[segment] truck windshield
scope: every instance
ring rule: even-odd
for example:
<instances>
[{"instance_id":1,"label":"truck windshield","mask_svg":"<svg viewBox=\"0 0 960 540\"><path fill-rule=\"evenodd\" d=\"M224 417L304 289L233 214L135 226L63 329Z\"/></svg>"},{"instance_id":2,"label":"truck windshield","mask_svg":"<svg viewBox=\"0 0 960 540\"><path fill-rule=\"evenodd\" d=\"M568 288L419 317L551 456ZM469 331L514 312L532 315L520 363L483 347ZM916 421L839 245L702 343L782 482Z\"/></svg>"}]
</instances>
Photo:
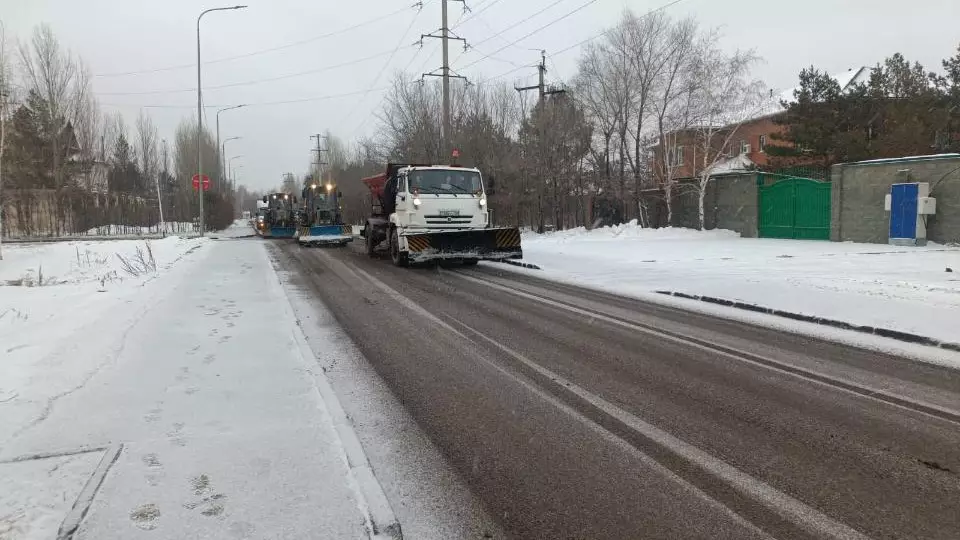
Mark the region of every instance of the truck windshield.
<instances>
[{"instance_id":1,"label":"truck windshield","mask_svg":"<svg viewBox=\"0 0 960 540\"><path fill-rule=\"evenodd\" d=\"M409 178L410 190L422 193L462 193L479 194L482 190L480 175L476 171L447 169L436 169L432 170L416 170L410 173Z\"/></svg>"}]
</instances>

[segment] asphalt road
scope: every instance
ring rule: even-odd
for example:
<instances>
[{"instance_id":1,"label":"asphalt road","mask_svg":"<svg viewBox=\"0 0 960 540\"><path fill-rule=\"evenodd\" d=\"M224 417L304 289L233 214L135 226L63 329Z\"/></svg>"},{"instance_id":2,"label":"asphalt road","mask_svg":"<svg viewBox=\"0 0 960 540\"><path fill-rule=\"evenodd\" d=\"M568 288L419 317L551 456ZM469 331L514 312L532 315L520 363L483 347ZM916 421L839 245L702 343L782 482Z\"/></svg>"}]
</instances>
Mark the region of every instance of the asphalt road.
<instances>
[{"instance_id":1,"label":"asphalt road","mask_svg":"<svg viewBox=\"0 0 960 540\"><path fill-rule=\"evenodd\" d=\"M291 271L328 306L380 375L510 535L519 538L960 538L960 372L845 346L528 277L489 264L469 269L395 268L386 260L370 260L355 246L344 249L311 249L276 241L268 248L281 267Z\"/></svg>"}]
</instances>

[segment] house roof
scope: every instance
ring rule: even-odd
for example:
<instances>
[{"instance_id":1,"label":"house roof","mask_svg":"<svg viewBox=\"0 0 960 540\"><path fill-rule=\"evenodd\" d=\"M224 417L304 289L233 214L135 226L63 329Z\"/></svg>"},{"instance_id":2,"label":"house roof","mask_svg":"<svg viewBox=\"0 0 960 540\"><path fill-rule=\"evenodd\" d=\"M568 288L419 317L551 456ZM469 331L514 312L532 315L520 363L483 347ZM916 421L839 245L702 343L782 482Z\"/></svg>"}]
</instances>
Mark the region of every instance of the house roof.
<instances>
[{"instance_id":1,"label":"house roof","mask_svg":"<svg viewBox=\"0 0 960 540\"><path fill-rule=\"evenodd\" d=\"M777 92L771 88L769 101L763 105L755 116L750 119L751 121L782 113L786 110L782 105L782 101L789 103L794 101L794 92L799 89L799 86L782 91ZM852 68L846 71L831 75L831 77L838 82L842 92L848 90L852 85L867 81L870 74L870 68L865 66L861 66L856 68Z\"/></svg>"},{"instance_id":2,"label":"house roof","mask_svg":"<svg viewBox=\"0 0 960 540\"><path fill-rule=\"evenodd\" d=\"M710 170L710 176L716 176L728 174L733 174L745 172L755 169L757 165L744 154L740 154L730 158L718 161Z\"/></svg>"}]
</instances>

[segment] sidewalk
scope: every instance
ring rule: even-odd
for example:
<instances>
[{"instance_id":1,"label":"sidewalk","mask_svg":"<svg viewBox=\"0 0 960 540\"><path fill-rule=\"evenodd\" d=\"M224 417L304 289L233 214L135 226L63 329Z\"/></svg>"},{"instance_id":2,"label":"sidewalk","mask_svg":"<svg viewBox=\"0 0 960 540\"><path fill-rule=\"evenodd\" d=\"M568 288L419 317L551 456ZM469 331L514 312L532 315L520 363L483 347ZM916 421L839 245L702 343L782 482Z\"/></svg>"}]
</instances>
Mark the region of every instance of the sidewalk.
<instances>
[{"instance_id":1,"label":"sidewalk","mask_svg":"<svg viewBox=\"0 0 960 540\"><path fill-rule=\"evenodd\" d=\"M90 539L177 538L366 538L385 523L376 521L390 511L345 422L312 358L264 250L256 240L212 240L193 258L148 285L150 290L106 313L83 329L100 333L93 344L88 336L56 336L58 341L91 343L76 350L60 348L50 356L69 354L105 360L73 387L52 397L34 418L0 443L0 538L51 538L71 508L85 486L96 471L109 469L74 537ZM10 461L47 453L67 453L63 456Z\"/></svg>"}]
</instances>

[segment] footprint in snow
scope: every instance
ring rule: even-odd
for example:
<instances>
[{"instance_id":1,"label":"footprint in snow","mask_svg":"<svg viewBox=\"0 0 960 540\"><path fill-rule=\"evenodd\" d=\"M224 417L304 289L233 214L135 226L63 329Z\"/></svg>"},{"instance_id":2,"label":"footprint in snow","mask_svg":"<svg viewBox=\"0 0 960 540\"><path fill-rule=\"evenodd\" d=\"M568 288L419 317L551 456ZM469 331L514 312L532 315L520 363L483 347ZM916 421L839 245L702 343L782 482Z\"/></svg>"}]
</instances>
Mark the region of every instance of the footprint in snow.
<instances>
[{"instance_id":1,"label":"footprint in snow","mask_svg":"<svg viewBox=\"0 0 960 540\"><path fill-rule=\"evenodd\" d=\"M157 526L157 522L161 514L159 508L156 504L150 503L136 507L130 514L130 518L137 527L144 530L154 530Z\"/></svg>"}]
</instances>

